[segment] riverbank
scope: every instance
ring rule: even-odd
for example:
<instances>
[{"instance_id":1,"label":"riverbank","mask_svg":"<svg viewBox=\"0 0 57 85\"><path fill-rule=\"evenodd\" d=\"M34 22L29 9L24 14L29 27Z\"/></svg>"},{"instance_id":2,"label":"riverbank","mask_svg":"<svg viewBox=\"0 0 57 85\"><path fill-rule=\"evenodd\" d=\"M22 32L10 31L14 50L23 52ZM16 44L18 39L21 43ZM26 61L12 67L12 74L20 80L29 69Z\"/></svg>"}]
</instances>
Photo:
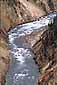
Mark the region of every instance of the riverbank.
<instances>
[{"instance_id":1,"label":"riverbank","mask_svg":"<svg viewBox=\"0 0 57 85\"><path fill-rule=\"evenodd\" d=\"M5 34L1 29L0 31L0 85L5 85L6 79L6 75L9 67L10 61L9 53L8 40L7 36Z\"/></svg>"},{"instance_id":2,"label":"riverbank","mask_svg":"<svg viewBox=\"0 0 57 85\"><path fill-rule=\"evenodd\" d=\"M38 32L34 32L27 36L26 39L26 43L27 41L28 45L29 43L32 49L32 53L33 52L35 56L32 58L34 59L36 64L38 65L40 73L41 73L41 75L38 81L38 84L41 85L47 85L45 84L49 85L53 85L51 84L56 85L57 83L57 34L56 36L57 32L57 24L56 26L57 22L55 21L53 25L50 25L51 27L48 26L47 28L47 26L43 28L47 29L45 31L42 27L43 30ZM57 18L55 18L56 19L57 21Z\"/></svg>"},{"instance_id":3,"label":"riverbank","mask_svg":"<svg viewBox=\"0 0 57 85\"><path fill-rule=\"evenodd\" d=\"M4 0L1 0L0 3L1 7L0 5L0 13L1 11L0 15L1 17L0 18L1 24L0 28L2 29L6 28L5 29L7 32L11 26L12 27L18 24L28 22L35 20L40 17L48 14L49 13L56 11L57 11L56 7L57 9L57 5L55 4L57 4L57 0L53 0L53 2L49 4L53 5L54 5L54 6L53 10L49 8L47 0L39 1L39 4L38 2L35 4L31 3L30 0L27 1L27 0L22 1L24 0L16 0L18 1L12 0L13 1L6 0L8 1ZM41 2L43 3L43 6L45 5L45 7L43 7L42 7ZM47 13L45 12L44 8L46 9Z\"/></svg>"}]
</instances>

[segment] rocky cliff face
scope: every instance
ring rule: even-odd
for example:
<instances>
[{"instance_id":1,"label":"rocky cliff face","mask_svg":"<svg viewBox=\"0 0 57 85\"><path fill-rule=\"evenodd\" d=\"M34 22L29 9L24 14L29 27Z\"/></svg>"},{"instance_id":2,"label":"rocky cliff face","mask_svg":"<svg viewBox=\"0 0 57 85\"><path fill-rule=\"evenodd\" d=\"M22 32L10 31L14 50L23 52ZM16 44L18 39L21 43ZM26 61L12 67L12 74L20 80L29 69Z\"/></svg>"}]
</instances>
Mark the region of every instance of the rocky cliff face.
<instances>
[{"instance_id":1,"label":"rocky cliff face","mask_svg":"<svg viewBox=\"0 0 57 85\"><path fill-rule=\"evenodd\" d=\"M46 12L46 14L51 12L55 10L57 11L57 0L33 0L35 4L39 7L44 11Z\"/></svg>"},{"instance_id":2,"label":"rocky cliff face","mask_svg":"<svg viewBox=\"0 0 57 85\"><path fill-rule=\"evenodd\" d=\"M42 10L40 12L40 9L35 7L34 5L29 2L28 2L25 0L9 0L11 1L7 0L0 0L0 13L1 11L0 17L1 15L0 19L1 23L0 21L1 25L0 28L6 28L7 32L10 26L11 27L17 25L15 24L20 24L21 23L30 21L45 14Z\"/></svg>"},{"instance_id":3,"label":"rocky cliff face","mask_svg":"<svg viewBox=\"0 0 57 85\"><path fill-rule=\"evenodd\" d=\"M9 52L8 43L7 45L8 41L7 43L8 39L7 41L7 36L0 28L0 85L4 85L6 81L4 80L6 79L5 76L8 70L10 61Z\"/></svg>"},{"instance_id":4,"label":"rocky cliff face","mask_svg":"<svg viewBox=\"0 0 57 85\"><path fill-rule=\"evenodd\" d=\"M42 35L41 35L39 40L37 41L36 42L33 46L32 48L33 50L34 55L35 53L35 59L34 57L35 62L39 65L40 72L42 76L40 79L40 80L39 84L42 85L47 85L45 84L49 85L53 85L51 84L56 85L57 83L57 24L56 26L57 22L57 18L56 17L56 22L53 23L55 24L51 24L48 28L48 30L44 31Z\"/></svg>"},{"instance_id":5,"label":"rocky cliff face","mask_svg":"<svg viewBox=\"0 0 57 85\"><path fill-rule=\"evenodd\" d=\"M46 29L47 30L43 29L43 30L38 32L34 32L27 36L26 37L26 41L30 46L32 48L32 52L33 52L35 56L32 58L34 59L36 64L38 65L39 69L41 75L39 79L38 85L56 85L57 83L57 18L56 16L54 23L50 25L47 27L45 27Z\"/></svg>"},{"instance_id":6,"label":"rocky cliff face","mask_svg":"<svg viewBox=\"0 0 57 85\"><path fill-rule=\"evenodd\" d=\"M40 17L44 15L53 11L57 10L57 0L9 0L11 1L7 0L0 0L0 17L1 15L0 20L0 26L1 24L0 28L6 28L8 32L9 27L13 26L20 23L27 22L28 22L37 18L38 17Z\"/></svg>"}]
</instances>

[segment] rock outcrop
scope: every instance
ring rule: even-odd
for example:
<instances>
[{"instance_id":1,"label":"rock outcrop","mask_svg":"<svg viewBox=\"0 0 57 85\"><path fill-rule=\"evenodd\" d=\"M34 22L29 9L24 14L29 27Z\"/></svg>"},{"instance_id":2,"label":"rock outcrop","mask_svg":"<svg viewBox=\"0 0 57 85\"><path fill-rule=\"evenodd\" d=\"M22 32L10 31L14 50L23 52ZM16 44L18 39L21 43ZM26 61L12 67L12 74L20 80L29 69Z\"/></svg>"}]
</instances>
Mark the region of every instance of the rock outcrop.
<instances>
[{"instance_id":1,"label":"rock outcrop","mask_svg":"<svg viewBox=\"0 0 57 85\"><path fill-rule=\"evenodd\" d=\"M30 1L34 1L34 3L44 11L45 11L46 14L51 12L55 10L56 12L57 10L57 0L28 0Z\"/></svg>"},{"instance_id":2,"label":"rock outcrop","mask_svg":"<svg viewBox=\"0 0 57 85\"><path fill-rule=\"evenodd\" d=\"M4 85L6 81L6 77L5 79L6 76L5 76L8 70L10 61L9 52L8 44L6 43L8 43L7 36L0 28L0 85Z\"/></svg>"},{"instance_id":3,"label":"rock outcrop","mask_svg":"<svg viewBox=\"0 0 57 85\"><path fill-rule=\"evenodd\" d=\"M32 58L34 59L36 64L38 64L39 69L41 76L39 79L38 85L56 85L57 83L57 18L56 16L54 23L48 26L48 27L45 31L44 29L41 31L36 33L32 33L32 34L26 37L27 42L31 45L32 51L33 52L35 56Z\"/></svg>"},{"instance_id":4,"label":"rock outcrop","mask_svg":"<svg viewBox=\"0 0 57 85\"><path fill-rule=\"evenodd\" d=\"M33 47L33 53L34 53L36 57L34 59L37 64L38 64L40 72L42 76L40 79L41 85L47 85L45 84L49 85L50 82L50 85L53 85L51 84L56 85L57 83L57 77L56 79L57 75L57 39L55 42L54 37L55 39L54 35L54 31L51 31L51 32L47 30L48 31L45 31L42 35L40 40L36 42L34 46ZM46 78L46 79L45 80L45 78ZM43 80L42 81L42 79L43 79Z\"/></svg>"},{"instance_id":5,"label":"rock outcrop","mask_svg":"<svg viewBox=\"0 0 57 85\"><path fill-rule=\"evenodd\" d=\"M57 11L57 0L35 0L36 1L33 0L9 0L11 1L7 0L0 0L0 17L1 15L0 20L1 21L0 24L1 25L0 28L6 28L7 32L9 28L18 24L31 21L37 19L37 18L47 14L54 11ZM34 1L34 3L32 2Z\"/></svg>"},{"instance_id":6,"label":"rock outcrop","mask_svg":"<svg viewBox=\"0 0 57 85\"><path fill-rule=\"evenodd\" d=\"M21 24L22 23L31 21L38 17L43 16L45 13L41 10L40 12L40 9L35 7L34 5L29 2L28 2L25 0L9 0L11 1L7 0L0 0L0 17L1 15L0 20L1 21L0 24L1 22L0 26L1 24L0 28L4 28L8 31L9 28L18 24Z\"/></svg>"}]
</instances>

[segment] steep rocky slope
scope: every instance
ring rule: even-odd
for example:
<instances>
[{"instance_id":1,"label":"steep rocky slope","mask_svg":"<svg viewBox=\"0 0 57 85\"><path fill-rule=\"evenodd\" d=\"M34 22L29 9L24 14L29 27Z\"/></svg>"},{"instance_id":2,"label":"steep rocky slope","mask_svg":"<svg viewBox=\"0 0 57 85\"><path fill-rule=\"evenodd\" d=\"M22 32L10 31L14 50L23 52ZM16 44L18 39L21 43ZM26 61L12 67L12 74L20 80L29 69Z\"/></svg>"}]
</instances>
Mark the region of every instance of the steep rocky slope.
<instances>
[{"instance_id":1,"label":"steep rocky slope","mask_svg":"<svg viewBox=\"0 0 57 85\"><path fill-rule=\"evenodd\" d=\"M7 37L4 32L0 29L0 85L4 85L5 83L5 78L6 80L5 76L8 70L10 61L9 54L9 50L7 42L8 44L7 40L8 42Z\"/></svg>"},{"instance_id":2,"label":"steep rocky slope","mask_svg":"<svg viewBox=\"0 0 57 85\"><path fill-rule=\"evenodd\" d=\"M27 43L29 43L31 45L32 51L33 52L35 56L32 58L34 59L36 64L39 66L39 70L41 74L41 78L40 76L38 84L41 85L57 85L57 18L56 16L54 23L48 26L47 30L39 31L41 32L32 33L32 34L27 36L26 39Z\"/></svg>"},{"instance_id":3,"label":"steep rocky slope","mask_svg":"<svg viewBox=\"0 0 57 85\"><path fill-rule=\"evenodd\" d=\"M29 2L28 2L25 0L9 0L11 1L7 0L0 0L0 13L1 11L0 15L1 17L0 18L1 24L0 28L6 28L8 32L8 28L17 24L30 21L36 18L37 17L39 17L45 14L44 13L41 9L41 12L40 9L35 7L34 5Z\"/></svg>"},{"instance_id":4,"label":"steep rocky slope","mask_svg":"<svg viewBox=\"0 0 57 85\"><path fill-rule=\"evenodd\" d=\"M6 28L8 31L8 28L17 24L30 21L36 19L38 17L40 17L44 15L53 11L56 11L57 9L57 0L35 0L37 1L34 0L9 0L11 1L7 0L0 0L0 17L1 15L0 20L1 21L0 24L1 22L0 26L1 24L0 28ZM32 2L34 1L34 3Z\"/></svg>"},{"instance_id":5,"label":"steep rocky slope","mask_svg":"<svg viewBox=\"0 0 57 85\"><path fill-rule=\"evenodd\" d=\"M27 1L32 1L39 7L44 11L45 11L46 14L51 12L55 10L57 11L57 0L29 0Z\"/></svg>"},{"instance_id":6,"label":"steep rocky slope","mask_svg":"<svg viewBox=\"0 0 57 85\"><path fill-rule=\"evenodd\" d=\"M57 83L57 39L55 42L54 38L55 38L53 35L54 32L52 31L53 32L47 31L45 31L42 36L42 39L35 43L35 45L33 47L33 51L36 57L34 59L35 61L39 66L40 71L41 75L40 80L40 85L47 85L45 84L49 85L50 82L50 85L53 85L51 84L56 85Z\"/></svg>"}]
</instances>

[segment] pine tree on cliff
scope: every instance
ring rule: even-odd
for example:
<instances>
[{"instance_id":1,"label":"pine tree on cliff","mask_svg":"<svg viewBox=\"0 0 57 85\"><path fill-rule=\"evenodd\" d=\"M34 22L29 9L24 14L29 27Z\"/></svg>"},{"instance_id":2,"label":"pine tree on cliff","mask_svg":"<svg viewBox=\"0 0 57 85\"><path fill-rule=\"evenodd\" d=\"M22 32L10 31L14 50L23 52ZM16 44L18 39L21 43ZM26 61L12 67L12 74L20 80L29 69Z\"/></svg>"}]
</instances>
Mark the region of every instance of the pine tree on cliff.
<instances>
[{"instance_id":1,"label":"pine tree on cliff","mask_svg":"<svg viewBox=\"0 0 57 85\"><path fill-rule=\"evenodd\" d=\"M57 39L57 16L56 16L53 21L54 22L48 25L49 27L49 31L53 31L55 39Z\"/></svg>"}]
</instances>

